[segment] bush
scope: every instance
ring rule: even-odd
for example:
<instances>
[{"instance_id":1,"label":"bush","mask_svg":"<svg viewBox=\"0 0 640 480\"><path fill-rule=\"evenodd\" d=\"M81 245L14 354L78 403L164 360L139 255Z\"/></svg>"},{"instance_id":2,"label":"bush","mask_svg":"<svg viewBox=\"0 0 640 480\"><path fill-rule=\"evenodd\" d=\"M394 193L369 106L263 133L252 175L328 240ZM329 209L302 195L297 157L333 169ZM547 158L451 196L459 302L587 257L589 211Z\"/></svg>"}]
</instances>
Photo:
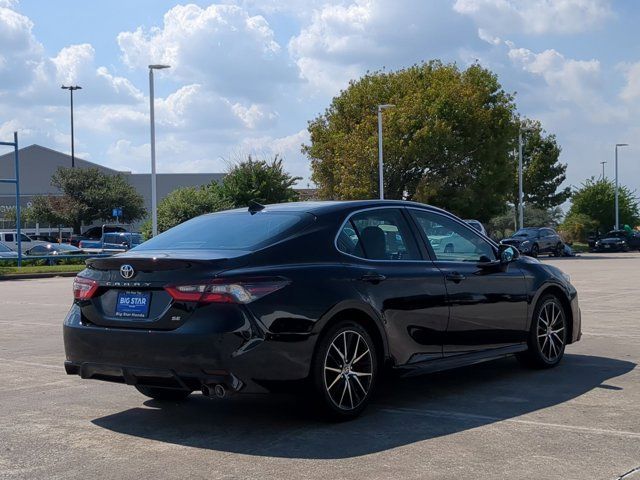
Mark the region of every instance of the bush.
<instances>
[{"instance_id":1,"label":"bush","mask_svg":"<svg viewBox=\"0 0 640 480\"><path fill-rule=\"evenodd\" d=\"M579 213L572 213L567 216L559 228L559 232L563 237L564 241L568 243L579 242L586 242L588 235L598 227L598 222L585 214Z\"/></svg>"}]
</instances>

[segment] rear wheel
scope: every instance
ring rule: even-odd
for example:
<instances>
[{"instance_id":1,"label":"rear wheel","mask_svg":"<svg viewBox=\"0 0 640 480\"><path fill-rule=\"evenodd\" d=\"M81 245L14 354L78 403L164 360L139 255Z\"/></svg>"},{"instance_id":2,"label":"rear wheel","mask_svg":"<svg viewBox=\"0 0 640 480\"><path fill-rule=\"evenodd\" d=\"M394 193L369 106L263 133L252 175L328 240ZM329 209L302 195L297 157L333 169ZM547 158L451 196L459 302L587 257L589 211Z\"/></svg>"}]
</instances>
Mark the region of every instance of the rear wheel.
<instances>
[{"instance_id":1,"label":"rear wheel","mask_svg":"<svg viewBox=\"0 0 640 480\"><path fill-rule=\"evenodd\" d=\"M561 257L563 254L564 249L562 243L558 243L555 248L554 251L554 256L557 257Z\"/></svg>"},{"instance_id":2,"label":"rear wheel","mask_svg":"<svg viewBox=\"0 0 640 480\"><path fill-rule=\"evenodd\" d=\"M315 389L314 396L318 401L322 410L335 420L347 420L357 417L366 407L369 402L376 383L378 371L377 359L375 346L369 333L359 324L349 321L342 321L332 327L320 341L314 358L313 373L313 381Z\"/></svg>"},{"instance_id":3,"label":"rear wheel","mask_svg":"<svg viewBox=\"0 0 640 480\"><path fill-rule=\"evenodd\" d=\"M174 389L170 388L154 387L136 385L135 388L144 395L151 398L162 401L180 401L185 399L192 393L190 390Z\"/></svg>"},{"instance_id":4,"label":"rear wheel","mask_svg":"<svg viewBox=\"0 0 640 480\"><path fill-rule=\"evenodd\" d=\"M528 350L517 355L518 359L528 366L536 368L550 368L556 366L561 360L564 354L568 327L564 307L558 298L552 294L546 294L537 303L528 339Z\"/></svg>"},{"instance_id":5,"label":"rear wheel","mask_svg":"<svg viewBox=\"0 0 640 480\"><path fill-rule=\"evenodd\" d=\"M538 256L539 252L539 248L537 244L534 244L531 249L530 256L535 258Z\"/></svg>"},{"instance_id":6,"label":"rear wheel","mask_svg":"<svg viewBox=\"0 0 640 480\"><path fill-rule=\"evenodd\" d=\"M454 248L453 244L447 244L444 249L444 253L448 253L449 254L454 253Z\"/></svg>"}]
</instances>

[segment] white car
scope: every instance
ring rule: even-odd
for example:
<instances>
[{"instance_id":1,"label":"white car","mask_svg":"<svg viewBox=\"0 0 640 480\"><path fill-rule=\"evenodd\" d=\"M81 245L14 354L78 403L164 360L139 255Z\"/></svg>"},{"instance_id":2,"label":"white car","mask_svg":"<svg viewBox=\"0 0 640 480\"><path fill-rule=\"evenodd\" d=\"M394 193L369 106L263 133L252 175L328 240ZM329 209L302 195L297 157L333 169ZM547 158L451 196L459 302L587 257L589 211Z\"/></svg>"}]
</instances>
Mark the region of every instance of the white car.
<instances>
[{"instance_id":1,"label":"white car","mask_svg":"<svg viewBox=\"0 0 640 480\"><path fill-rule=\"evenodd\" d=\"M17 258L18 256L17 252L13 250L6 245L4 243L0 242L0 258Z\"/></svg>"},{"instance_id":2,"label":"white car","mask_svg":"<svg viewBox=\"0 0 640 480\"><path fill-rule=\"evenodd\" d=\"M7 232L0 232L0 243L3 243L7 246L12 250L17 252L18 249L17 234L15 231L11 231ZM23 253L27 250L37 245L47 244L47 242L35 240L32 239L26 235L21 233L21 248Z\"/></svg>"}]
</instances>

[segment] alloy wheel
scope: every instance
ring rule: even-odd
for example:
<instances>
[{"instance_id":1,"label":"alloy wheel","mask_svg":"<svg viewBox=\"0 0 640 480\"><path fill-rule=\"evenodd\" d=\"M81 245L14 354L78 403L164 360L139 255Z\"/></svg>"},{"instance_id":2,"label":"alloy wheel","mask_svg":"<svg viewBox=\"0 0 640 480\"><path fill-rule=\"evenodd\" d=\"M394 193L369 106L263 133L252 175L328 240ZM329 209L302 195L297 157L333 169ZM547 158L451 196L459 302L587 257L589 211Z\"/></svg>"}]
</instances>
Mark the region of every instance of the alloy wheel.
<instances>
[{"instance_id":1,"label":"alloy wheel","mask_svg":"<svg viewBox=\"0 0 640 480\"><path fill-rule=\"evenodd\" d=\"M537 330L536 330L538 345L541 354L546 361L550 363L555 363L562 354L566 336L566 328L564 312L562 308L553 300L549 300L540 308L537 320Z\"/></svg>"},{"instance_id":2,"label":"alloy wheel","mask_svg":"<svg viewBox=\"0 0 640 480\"><path fill-rule=\"evenodd\" d=\"M361 334L353 330L344 330L334 337L327 351L324 362L324 386L331 401L338 409L347 411L356 409L366 398L371 388L373 377L373 360L371 349L366 340Z\"/></svg>"}]
</instances>

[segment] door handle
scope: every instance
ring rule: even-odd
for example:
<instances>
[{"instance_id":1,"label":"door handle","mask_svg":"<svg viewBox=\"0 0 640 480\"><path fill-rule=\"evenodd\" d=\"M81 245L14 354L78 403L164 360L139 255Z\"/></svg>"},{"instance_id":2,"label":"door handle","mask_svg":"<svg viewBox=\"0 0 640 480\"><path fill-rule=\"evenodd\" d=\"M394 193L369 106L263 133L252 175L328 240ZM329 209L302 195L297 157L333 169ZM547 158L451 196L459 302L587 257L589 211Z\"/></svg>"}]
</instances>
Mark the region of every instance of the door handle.
<instances>
[{"instance_id":1,"label":"door handle","mask_svg":"<svg viewBox=\"0 0 640 480\"><path fill-rule=\"evenodd\" d=\"M368 273L363 275L360 279L360 280L372 283L378 283L385 280L386 276L376 273Z\"/></svg>"},{"instance_id":2,"label":"door handle","mask_svg":"<svg viewBox=\"0 0 640 480\"><path fill-rule=\"evenodd\" d=\"M447 281L451 281L455 283L458 283L466 279L466 276L457 272L453 272L451 273L447 273L445 277Z\"/></svg>"}]
</instances>

